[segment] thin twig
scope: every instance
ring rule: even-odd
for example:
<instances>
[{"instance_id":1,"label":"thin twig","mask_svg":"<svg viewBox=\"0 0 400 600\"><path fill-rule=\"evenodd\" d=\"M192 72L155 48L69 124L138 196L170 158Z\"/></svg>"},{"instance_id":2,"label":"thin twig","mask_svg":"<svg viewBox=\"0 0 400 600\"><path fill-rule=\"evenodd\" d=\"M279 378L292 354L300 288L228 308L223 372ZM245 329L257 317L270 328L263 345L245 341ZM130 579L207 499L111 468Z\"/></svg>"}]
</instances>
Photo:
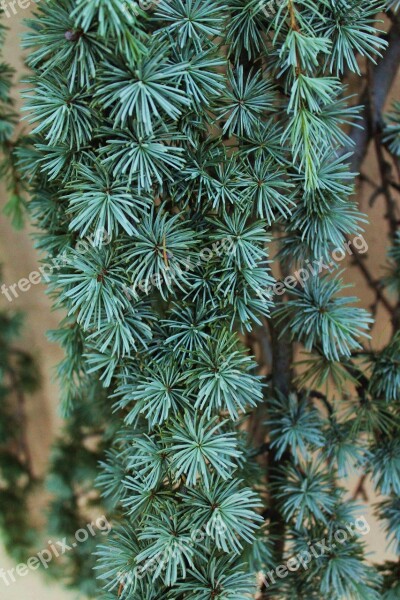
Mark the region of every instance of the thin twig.
<instances>
[{"instance_id":1,"label":"thin twig","mask_svg":"<svg viewBox=\"0 0 400 600\"><path fill-rule=\"evenodd\" d=\"M395 307L389 302L381 288L380 280L375 280L365 263L363 258L359 254L355 252L352 256L354 260L368 284L374 291L376 295L377 300L379 300L390 314L393 318L395 314Z\"/></svg>"},{"instance_id":2,"label":"thin twig","mask_svg":"<svg viewBox=\"0 0 400 600\"><path fill-rule=\"evenodd\" d=\"M365 489L365 483L367 476L366 474L363 474L360 478L356 488L352 496L352 500L356 500L359 496L361 496L364 502L368 502L369 499L367 493Z\"/></svg>"}]
</instances>

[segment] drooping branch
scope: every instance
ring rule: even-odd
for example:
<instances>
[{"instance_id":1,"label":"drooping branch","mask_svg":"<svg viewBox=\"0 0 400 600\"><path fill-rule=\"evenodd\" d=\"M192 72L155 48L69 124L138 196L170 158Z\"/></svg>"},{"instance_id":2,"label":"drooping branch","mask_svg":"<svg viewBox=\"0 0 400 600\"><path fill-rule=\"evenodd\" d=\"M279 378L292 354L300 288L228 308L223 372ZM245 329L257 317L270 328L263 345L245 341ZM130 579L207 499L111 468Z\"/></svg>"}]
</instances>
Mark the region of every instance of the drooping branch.
<instances>
[{"instance_id":1,"label":"drooping branch","mask_svg":"<svg viewBox=\"0 0 400 600\"><path fill-rule=\"evenodd\" d=\"M386 37L389 46L383 56L372 69L373 88L370 92L366 89L361 99L361 103L364 107L361 115L363 124L363 128L354 126L349 134L354 143L354 148L347 148L354 153L350 160L350 166L352 171L359 172L367 151L369 143L373 135L373 124L369 116L371 111L370 102L370 97L373 96L374 100L374 115L373 119L375 123L380 122L381 116L387 97L394 82L400 63L400 21L395 19Z\"/></svg>"}]
</instances>

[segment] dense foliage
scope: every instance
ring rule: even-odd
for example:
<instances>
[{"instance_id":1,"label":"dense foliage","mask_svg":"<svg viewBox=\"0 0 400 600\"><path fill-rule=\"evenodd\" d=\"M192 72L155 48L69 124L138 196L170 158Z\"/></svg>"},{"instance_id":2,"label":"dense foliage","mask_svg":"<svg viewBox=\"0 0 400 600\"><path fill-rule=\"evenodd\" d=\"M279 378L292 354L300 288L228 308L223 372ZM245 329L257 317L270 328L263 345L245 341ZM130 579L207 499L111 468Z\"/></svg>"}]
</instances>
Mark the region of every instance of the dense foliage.
<instances>
[{"instance_id":1,"label":"dense foliage","mask_svg":"<svg viewBox=\"0 0 400 600\"><path fill-rule=\"evenodd\" d=\"M243 600L256 594L256 572L274 569L296 553L323 539L330 543L330 550L307 567L261 587L263 598L391 599L399 595L395 565L388 563L379 571L366 563L362 542L356 537L340 547L332 543L337 530L358 517L362 509L347 500L339 478L356 465L371 474L376 488L388 497L379 509L397 546L399 538L399 334L395 331L389 345L376 354L368 345L372 316L347 294L341 274L331 261L332 253L361 232L365 220L352 196L354 176L347 165L353 143L345 128L360 116L343 83L349 73L361 75L360 63L376 60L388 44L376 28L376 17L385 6L376 0L289 0L266 5L254 0L163 0L146 13L134 3L117 0L51 0L40 5L24 41L33 73L26 96L27 119L33 126L31 144L18 153L33 190L30 212L42 231L37 244L51 258L64 257L49 286L56 304L68 313L57 335L67 354L58 372L67 410L92 393L98 377L108 389L115 424L121 423L98 478L105 497L116 505L113 538L99 548L101 597L128 600ZM398 238L394 238L386 284L398 295ZM389 149L397 153L397 115L387 122ZM284 297L276 291L274 276L291 279ZM306 357L300 367L293 362L293 343L301 345Z\"/></svg>"}]
</instances>

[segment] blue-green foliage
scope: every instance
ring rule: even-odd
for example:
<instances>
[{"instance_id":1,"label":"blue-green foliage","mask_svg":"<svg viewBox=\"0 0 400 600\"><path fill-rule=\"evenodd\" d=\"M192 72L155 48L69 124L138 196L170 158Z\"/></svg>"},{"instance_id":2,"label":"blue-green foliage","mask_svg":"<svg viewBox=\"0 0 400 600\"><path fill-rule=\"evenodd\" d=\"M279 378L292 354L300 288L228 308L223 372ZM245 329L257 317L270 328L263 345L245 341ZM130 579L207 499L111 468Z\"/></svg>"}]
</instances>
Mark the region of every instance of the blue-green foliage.
<instances>
[{"instance_id":1,"label":"blue-green foliage","mask_svg":"<svg viewBox=\"0 0 400 600\"><path fill-rule=\"evenodd\" d=\"M59 372L67 406L79 397L80 384L95 372L108 389L118 418L124 422L102 464L98 481L105 496L115 502L114 536L99 548L100 580L106 590L101 597L128 600L244 600L255 595L255 569L265 568L282 559L281 542L270 532L280 514L282 549L294 538L322 539L346 515L344 495L336 480L351 465L366 461L379 490L398 494L398 446L384 402L398 398L398 375L389 349L375 363L375 374L360 393L361 372L356 359L372 321L366 310L353 306L357 299L343 295L346 285L335 275L320 276L318 267L307 271L309 281L292 285L290 299L273 309L271 260L277 243L283 273L325 259L352 234L360 234L365 219L352 199L354 176L347 167L350 140L342 128L357 118L358 108L350 107L340 77L345 69L359 73L357 55L375 58L387 45L376 33L374 16L381 4L367 0L304 0L279 3L271 16L254 0L163 0L145 14L136 4L114 0L50 1L40 6L23 44L31 50L28 61L33 72L25 106L35 127L30 147L21 152L21 165L28 165L33 188L32 215L42 231L37 244L52 257L67 248L67 258L49 284L53 297L69 314L58 336L68 355ZM363 561L363 546L354 538L350 544L279 585L276 598L376 599L380 578ZM302 381L290 396L274 386L281 373L275 371L271 385L247 350L246 341L273 313L274 330L300 344L307 353ZM360 398L351 403L349 424L324 395L316 396L310 385L333 379L336 384L357 383ZM267 484L254 458L264 450L253 449L247 426L253 418L263 421L262 402L268 410L265 428L273 481ZM381 386L382 373L390 373L390 386ZM363 435L371 446L369 454L359 440ZM80 244L88 235L92 241L83 252ZM375 409L367 393L379 395ZM391 453L391 468L384 461L387 450ZM390 512L390 534L397 522Z\"/></svg>"},{"instance_id":2,"label":"blue-green foliage","mask_svg":"<svg viewBox=\"0 0 400 600\"><path fill-rule=\"evenodd\" d=\"M388 145L390 150L394 155L399 156L400 154L400 102L394 102L393 107L393 111L387 115L387 121L384 133L385 133L384 140Z\"/></svg>"}]
</instances>

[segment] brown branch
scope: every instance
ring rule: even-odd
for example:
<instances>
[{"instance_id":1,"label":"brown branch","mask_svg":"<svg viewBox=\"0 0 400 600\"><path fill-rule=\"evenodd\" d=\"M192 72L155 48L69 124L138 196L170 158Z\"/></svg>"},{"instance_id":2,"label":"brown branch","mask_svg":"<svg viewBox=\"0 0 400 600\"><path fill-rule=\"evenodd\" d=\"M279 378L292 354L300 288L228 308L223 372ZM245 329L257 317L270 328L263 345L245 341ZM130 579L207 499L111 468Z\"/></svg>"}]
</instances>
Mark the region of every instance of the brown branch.
<instances>
[{"instance_id":1,"label":"brown branch","mask_svg":"<svg viewBox=\"0 0 400 600\"><path fill-rule=\"evenodd\" d=\"M310 390L309 395L309 399L314 398L321 401L324 405L330 417L332 417L334 413L334 410L332 405L328 400L326 395L316 390Z\"/></svg>"},{"instance_id":2,"label":"brown branch","mask_svg":"<svg viewBox=\"0 0 400 600\"><path fill-rule=\"evenodd\" d=\"M375 106L374 109L375 115L373 120L379 120L383 110L385 102L396 76L400 62L400 24L397 19L392 25L388 33L384 36L388 43L388 48L382 57L373 68L373 92ZM359 172L367 151L369 143L373 135L372 130L372 124L370 118L369 93L366 89L361 100L364 108L361 114L364 124L364 128L353 127L349 134L355 146L348 148L342 154L353 151L353 155L350 159L350 167L352 171Z\"/></svg>"},{"instance_id":3,"label":"brown branch","mask_svg":"<svg viewBox=\"0 0 400 600\"><path fill-rule=\"evenodd\" d=\"M397 209L396 203L392 195L390 183L392 179L392 172L391 165L386 161L382 144L382 117L381 110L377 106L377 91L374 85L374 72L372 68L368 68L368 84L369 98L368 107L370 112L368 121L369 121L373 138L380 176L382 193L385 199L387 212L386 217L388 221L391 237L393 240L397 232L398 220L396 213Z\"/></svg>"},{"instance_id":4,"label":"brown branch","mask_svg":"<svg viewBox=\"0 0 400 600\"><path fill-rule=\"evenodd\" d=\"M300 30L297 21L296 16L296 12L293 4L293 0L288 0L288 9L290 17L290 26L292 30L299 32Z\"/></svg>"},{"instance_id":5,"label":"brown branch","mask_svg":"<svg viewBox=\"0 0 400 600\"><path fill-rule=\"evenodd\" d=\"M289 333L281 334L281 328L277 328L274 324L273 319L270 319L269 323L271 335L273 363L272 370L272 390L286 396L293 388L293 345ZM290 459L290 453L286 452L278 459L276 449L271 448L268 456L267 479L269 486L270 497L269 510L271 519L270 524L270 533L276 540L274 545L275 559L279 562L281 562L284 550L286 523L285 519L281 511L280 503L272 491L280 480L281 473L280 468L286 464Z\"/></svg>"},{"instance_id":6,"label":"brown branch","mask_svg":"<svg viewBox=\"0 0 400 600\"><path fill-rule=\"evenodd\" d=\"M390 304L383 291L379 280L375 280L365 263L363 257L356 252L354 252L352 256L353 260L357 265L369 286L369 287L373 289L376 295L376 299L380 301L392 317L393 318L395 314L395 307Z\"/></svg>"},{"instance_id":7,"label":"brown branch","mask_svg":"<svg viewBox=\"0 0 400 600\"><path fill-rule=\"evenodd\" d=\"M352 500L356 500L360 495L364 502L368 502L369 499L367 493L365 489L365 482L367 475L363 474L360 478L356 488L352 496Z\"/></svg>"}]
</instances>

